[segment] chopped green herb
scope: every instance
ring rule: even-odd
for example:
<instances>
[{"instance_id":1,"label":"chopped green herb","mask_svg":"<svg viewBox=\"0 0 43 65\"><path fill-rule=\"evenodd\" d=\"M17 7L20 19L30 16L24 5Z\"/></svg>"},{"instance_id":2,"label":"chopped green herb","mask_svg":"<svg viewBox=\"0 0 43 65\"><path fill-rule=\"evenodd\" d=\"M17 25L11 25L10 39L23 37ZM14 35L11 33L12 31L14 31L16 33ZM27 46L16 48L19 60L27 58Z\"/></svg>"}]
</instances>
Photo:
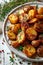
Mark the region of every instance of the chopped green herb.
<instances>
[{"instance_id":1,"label":"chopped green herb","mask_svg":"<svg viewBox=\"0 0 43 65\"><path fill-rule=\"evenodd\" d=\"M22 51L23 50L23 46L19 46L18 49L18 50Z\"/></svg>"},{"instance_id":2,"label":"chopped green herb","mask_svg":"<svg viewBox=\"0 0 43 65\"><path fill-rule=\"evenodd\" d=\"M38 3L36 6L37 10L38 8Z\"/></svg>"},{"instance_id":3,"label":"chopped green herb","mask_svg":"<svg viewBox=\"0 0 43 65\"><path fill-rule=\"evenodd\" d=\"M23 30L19 29L18 32L19 33Z\"/></svg>"},{"instance_id":4,"label":"chopped green herb","mask_svg":"<svg viewBox=\"0 0 43 65\"><path fill-rule=\"evenodd\" d=\"M18 55L15 56L18 57Z\"/></svg>"},{"instance_id":5,"label":"chopped green herb","mask_svg":"<svg viewBox=\"0 0 43 65\"><path fill-rule=\"evenodd\" d=\"M18 37L21 39L21 36Z\"/></svg>"},{"instance_id":6,"label":"chopped green herb","mask_svg":"<svg viewBox=\"0 0 43 65\"><path fill-rule=\"evenodd\" d=\"M7 30L8 32L10 28L8 27L10 26L7 26Z\"/></svg>"},{"instance_id":7,"label":"chopped green herb","mask_svg":"<svg viewBox=\"0 0 43 65\"><path fill-rule=\"evenodd\" d=\"M10 61L14 63L14 59L10 56Z\"/></svg>"}]
</instances>

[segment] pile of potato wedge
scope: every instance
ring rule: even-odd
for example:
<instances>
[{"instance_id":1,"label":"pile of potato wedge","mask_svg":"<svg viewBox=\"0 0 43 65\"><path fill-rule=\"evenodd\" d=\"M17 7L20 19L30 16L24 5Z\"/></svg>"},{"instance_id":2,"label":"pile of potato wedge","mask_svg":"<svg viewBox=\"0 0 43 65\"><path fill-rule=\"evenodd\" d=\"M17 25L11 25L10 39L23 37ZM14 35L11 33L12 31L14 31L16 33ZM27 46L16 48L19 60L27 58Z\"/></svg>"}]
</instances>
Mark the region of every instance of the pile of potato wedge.
<instances>
[{"instance_id":1,"label":"pile of potato wedge","mask_svg":"<svg viewBox=\"0 0 43 65\"><path fill-rule=\"evenodd\" d=\"M8 21L9 19L10 25L8 26L9 28L9 30L7 30L7 34L9 39L11 40L11 44L13 47L19 49L17 48L21 48L19 50L26 54L28 57L32 58L34 55L36 58L37 54L39 57L43 57L43 7L36 8L38 7L35 6L25 5L27 6L23 6L22 8L18 10L19 11L14 14L15 13L13 13L8 16Z\"/></svg>"}]
</instances>

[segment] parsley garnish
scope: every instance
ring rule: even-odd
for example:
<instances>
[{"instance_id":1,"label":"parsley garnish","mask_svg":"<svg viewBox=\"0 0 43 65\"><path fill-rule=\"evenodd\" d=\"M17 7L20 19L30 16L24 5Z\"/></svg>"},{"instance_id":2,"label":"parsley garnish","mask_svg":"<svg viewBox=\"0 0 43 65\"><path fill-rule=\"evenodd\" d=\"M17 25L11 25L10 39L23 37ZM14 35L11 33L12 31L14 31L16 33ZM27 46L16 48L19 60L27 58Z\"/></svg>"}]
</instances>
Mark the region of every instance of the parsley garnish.
<instances>
[{"instance_id":1,"label":"parsley garnish","mask_svg":"<svg viewBox=\"0 0 43 65\"><path fill-rule=\"evenodd\" d=\"M36 6L36 9L38 9L38 3Z\"/></svg>"},{"instance_id":2,"label":"parsley garnish","mask_svg":"<svg viewBox=\"0 0 43 65\"><path fill-rule=\"evenodd\" d=\"M14 64L14 60L10 55L10 62L13 62Z\"/></svg>"},{"instance_id":3,"label":"parsley garnish","mask_svg":"<svg viewBox=\"0 0 43 65\"><path fill-rule=\"evenodd\" d=\"M7 26L7 30L8 32L10 28L8 27L10 26Z\"/></svg>"},{"instance_id":4,"label":"parsley garnish","mask_svg":"<svg viewBox=\"0 0 43 65\"><path fill-rule=\"evenodd\" d=\"M18 49L18 50L22 51L23 50L23 46L19 46Z\"/></svg>"},{"instance_id":5,"label":"parsley garnish","mask_svg":"<svg viewBox=\"0 0 43 65\"><path fill-rule=\"evenodd\" d=\"M18 32L19 33L23 30L19 29Z\"/></svg>"}]
</instances>

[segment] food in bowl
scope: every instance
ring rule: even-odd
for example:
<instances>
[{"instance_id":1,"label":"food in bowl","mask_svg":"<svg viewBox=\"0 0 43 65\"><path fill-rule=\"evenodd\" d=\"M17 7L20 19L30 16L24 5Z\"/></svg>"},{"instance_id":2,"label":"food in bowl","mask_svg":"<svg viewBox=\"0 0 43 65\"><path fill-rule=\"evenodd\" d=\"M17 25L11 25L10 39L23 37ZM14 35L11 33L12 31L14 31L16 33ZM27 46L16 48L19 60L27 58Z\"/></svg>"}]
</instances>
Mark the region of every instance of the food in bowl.
<instances>
[{"instance_id":1,"label":"food in bowl","mask_svg":"<svg viewBox=\"0 0 43 65\"><path fill-rule=\"evenodd\" d=\"M8 28L7 33L7 35L10 41L11 41L10 44L12 46L17 49L21 51L27 56L31 58L34 56L36 57L38 55L40 57L42 57L43 55L43 47L42 49L43 45L43 7L39 7L38 10L36 6L29 6L31 5L26 6L28 5L24 6L19 10L16 12L9 15L8 18L10 25L8 25L9 30Z\"/></svg>"}]
</instances>

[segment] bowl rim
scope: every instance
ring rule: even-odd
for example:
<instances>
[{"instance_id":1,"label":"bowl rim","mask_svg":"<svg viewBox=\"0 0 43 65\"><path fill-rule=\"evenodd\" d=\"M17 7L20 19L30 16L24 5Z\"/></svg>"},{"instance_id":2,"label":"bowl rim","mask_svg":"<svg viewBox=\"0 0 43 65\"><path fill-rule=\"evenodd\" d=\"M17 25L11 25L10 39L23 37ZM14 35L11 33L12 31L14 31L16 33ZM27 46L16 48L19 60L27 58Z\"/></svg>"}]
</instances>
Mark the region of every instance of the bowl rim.
<instances>
[{"instance_id":1,"label":"bowl rim","mask_svg":"<svg viewBox=\"0 0 43 65\"><path fill-rule=\"evenodd\" d=\"M35 5L39 4L37 5L43 5L43 3L41 2L27 2L29 3L25 3L23 4L18 6L11 10L5 18L3 26L3 34L6 44L10 50L11 51L13 52L20 57L31 62L42 62L43 60L43 58L39 59L35 59L29 58L25 55L22 54L25 54L21 52L16 50L16 49L9 45L5 35L5 30L6 22L8 18L9 15L19 8L25 6L26 5L37 4Z\"/></svg>"}]
</instances>

